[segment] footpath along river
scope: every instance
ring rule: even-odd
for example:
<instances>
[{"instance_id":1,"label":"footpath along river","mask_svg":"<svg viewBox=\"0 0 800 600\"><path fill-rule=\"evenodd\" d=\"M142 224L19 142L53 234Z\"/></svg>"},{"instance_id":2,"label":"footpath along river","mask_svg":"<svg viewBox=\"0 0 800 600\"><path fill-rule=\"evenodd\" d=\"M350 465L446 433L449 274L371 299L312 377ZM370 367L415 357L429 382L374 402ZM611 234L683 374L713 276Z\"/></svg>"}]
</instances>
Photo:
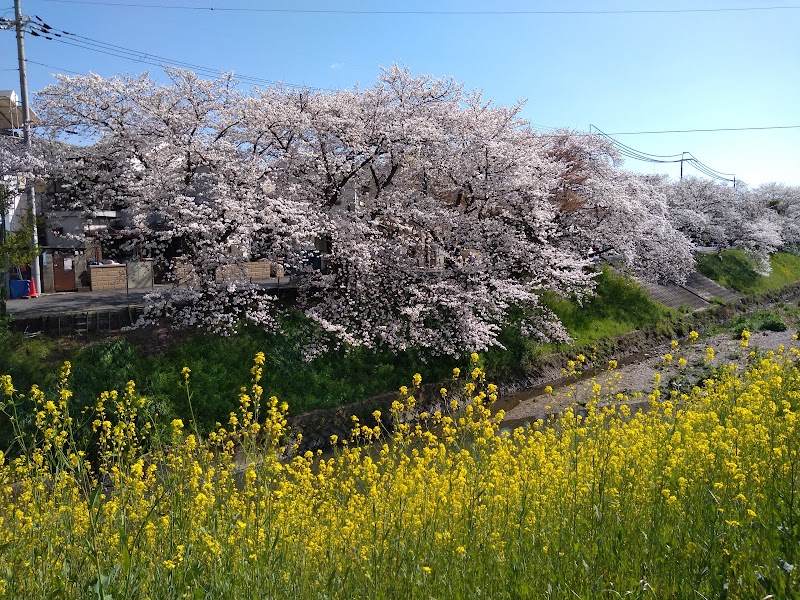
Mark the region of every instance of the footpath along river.
<instances>
[{"instance_id":1,"label":"footpath along river","mask_svg":"<svg viewBox=\"0 0 800 600\"><path fill-rule=\"evenodd\" d=\"M630 397L636 392L640 392L646 397L653 390L656 373L660 374L660 387L663 393L669 391L671 382L683 382L687 385L693 385L704 378L713 368L733 363L743 368L753 350L765 352L769 350L777 351L779 347L800 347L800 342L793 339L794 329L781 332L751 332L748 349L742 348L740 339L734 339L731 333L723 333L698 339L695 343L684 342L676 349L667 343L611 371L601 372L590 378L576 378L573 382L556 387L551 393L545 393L542 388L522 391L500 399L495 407L505 409L504 428L509 428L559 413L575 403L584 403L592 397L595 383L602 385L601 404L617 403L616 394L622 393ZM714 348L714 360L708 359L707 348ZM668 352L673 359L668 362L663 358ZM680 358L686 359L685 366L680 364Z\"/></svg>"},{"instance_id":2,"label":"footpath along river","mask_svg":"<svg viewBox=\"0 0 800 600\"><path fill-rule=\"evenodd\" d=\"M678 382L686 389L706 378L714 367L734 363L744 368L752 350L775 351L782 345L786 348L800 347L800 342L793 340L794 328L783 332L752 332L748 349L743 349L739 340L728 332L700 338L694 343L684 341L674 350L668 341L637 355L628 356L611 372L602 369L593 377L577 377L565 382L564 378L551 382L552 392L545 393L545 381L539 386L500 396L492 410L505 410L502 428L507 430L541 419L546 420L576 403L584 403L592 397L594 383L602 385L601 404L619 403L616 393L622 393L630 398L625 402L632 406L646 406L648 394L653 390L655 373L660 373L660 389L664 395ZM319 449L330 453L330 436L335 434L339 439L347 438L352 427L351 415L357 415L361 423L370 424L375 422L371 412L377 409L386 414L388 407L398 396L395 392L369 400L333 409L325 409L300 415L290 420L290 425L304 434L300 452ZM714 350L714 360L708 360L707 347ZM673 359L667 364L663 356L669 352ZM631 397L639 391L644 396L638 400ZM680 358L686 359L685 367L680 365Z\"/></svg>"}]
</instances>

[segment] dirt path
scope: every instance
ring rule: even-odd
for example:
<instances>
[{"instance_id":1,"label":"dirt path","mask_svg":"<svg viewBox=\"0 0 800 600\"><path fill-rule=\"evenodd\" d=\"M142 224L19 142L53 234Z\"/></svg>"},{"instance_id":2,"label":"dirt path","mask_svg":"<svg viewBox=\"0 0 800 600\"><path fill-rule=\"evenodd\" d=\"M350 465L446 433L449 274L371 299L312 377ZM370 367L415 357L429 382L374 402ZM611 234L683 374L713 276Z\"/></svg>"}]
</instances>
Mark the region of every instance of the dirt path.
<instances>
[{"instance_id":1,"label":"dirt path","mask_svg":"<svg viewBox=\"0 0 800 600\"><path fill-rule=\"evenodd\" d=\"M592 398L593 386L597 383L603 386L601 403L613 402L618 391L630 396L636 391L646 395L652 391L656 373L660 374L662 391L679 382L691 384L703 379L715 366L733 363L745 366L751 349L776 350L782 345L786 348L800 344L792 338L794 333L792 329L782 332L756 332L751 335L749 348L743 349L739 340L726 333L698 339L695 343L682 343L676 350L668 344L654 350L643 359L596 376L559 387L551 393L534 394L521 392L506 399L507 405L505 421L514 424L537 419L561 411L577 402L584 403ZM709 347L714 349L714 359L709 362L707 352ZM668 353L672 355L672 361L666 362L663 356ZM681 358L687 359L685 365L678 364Z\"/></svg>"}]
</instances>

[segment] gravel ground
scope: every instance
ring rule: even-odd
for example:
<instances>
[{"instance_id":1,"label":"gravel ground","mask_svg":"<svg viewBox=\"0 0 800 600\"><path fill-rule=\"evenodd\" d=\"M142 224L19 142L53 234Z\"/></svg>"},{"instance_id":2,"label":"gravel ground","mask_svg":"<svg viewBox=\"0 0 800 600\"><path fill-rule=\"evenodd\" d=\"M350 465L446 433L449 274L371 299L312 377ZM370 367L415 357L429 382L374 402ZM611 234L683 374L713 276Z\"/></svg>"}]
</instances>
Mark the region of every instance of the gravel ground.
<instances>
[{"instance_id":1,"label":"gravel ground","mask_svg":"<svg viewBox=\"0 0 800 600\"><path fill-rule=\"evenodd\" d=\"M506 409L505 421L514 424L544 417L549 414L558 413L575 403L584 403L592 397L592 389L596 382L602 385L601 403L612 403L617 392L622 392L630 396L633 392L649 393L653 388L655 373L661 373L661 387L663 391L672 379L683 376L683 381L694 383L704 378L710 368L724 364L735 363L744 367L749 356L749 351L757 348L763 351L776 350L782 345L786 347L800 346L793 338L794 331L792 329L782 332L756 332L751 335L749 349L742 349L739 339L734 339L729 332L698 339L694 344L684 343L674 350L668 344L639 360L589 379L576 379L575 383L557 388L552 393L532 395L521 392L505 399L510 408ZM709 347L714 349L715 359L709 364L706 353ZM674 357L668 365L663 358L668 352ZM682 357L686 359L686 365L681 368L677 362Z\"/></svg>"}]
</instances>

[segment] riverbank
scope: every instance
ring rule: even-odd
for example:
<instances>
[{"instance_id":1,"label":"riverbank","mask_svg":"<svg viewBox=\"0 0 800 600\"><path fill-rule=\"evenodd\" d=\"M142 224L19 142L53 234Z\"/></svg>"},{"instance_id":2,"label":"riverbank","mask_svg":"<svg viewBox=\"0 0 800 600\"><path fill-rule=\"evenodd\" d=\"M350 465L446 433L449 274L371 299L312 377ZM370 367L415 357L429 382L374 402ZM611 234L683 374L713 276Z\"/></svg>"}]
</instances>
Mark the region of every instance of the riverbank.
<instances>
[{"instance_id":1,"label":"riverbank","mask_svg":"<svg viewBox=\"0 0 800 600\"><path fill-rule=\"evenodd\" d=\"M508 424L524 423L562 412L567 408L576 404L584 405L594 397L596 383L603 386L600 404L628 402L632 399L650 394L657 384L662 393L668 394L671 390L685 391L708 376L719 367L733 364L744 370L752 351L758 352L777 351L781 345L787 349L796 343L793 330L779 331L764 331L751 334L748 347L743 349L740 340L734 338L730 332L719 333L699 340L693 343L685 341L676 348L667 343L654 348L629 364L621 365L588 378L575 375L572 381L548 391L538 389L533 392L520 392L503 399L502 404L506 412L504 422Z\"/></svg>"}]
</instances>

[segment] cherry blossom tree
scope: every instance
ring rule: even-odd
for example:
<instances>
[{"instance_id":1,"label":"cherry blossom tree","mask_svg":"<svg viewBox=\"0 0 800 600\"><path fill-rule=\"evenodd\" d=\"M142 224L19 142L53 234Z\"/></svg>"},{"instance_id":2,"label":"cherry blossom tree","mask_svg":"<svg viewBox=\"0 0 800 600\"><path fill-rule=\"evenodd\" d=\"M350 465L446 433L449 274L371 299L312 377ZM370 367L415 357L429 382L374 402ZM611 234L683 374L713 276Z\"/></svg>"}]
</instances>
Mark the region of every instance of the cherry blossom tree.
<instances>
[{"instance_id":1,"label":"cherry blossom tree","mask_svg":"<svg viewBox=\"0 0 800 600\"><path fill-rule=\"evenodd\" d=\"M669 208L660 178L640 175L622 169L620 157L609 140L598 136L575 135L567 130L546 135L548 154L559 161L562 170L556 187L552 190L551 198L558 210L557 221L565 233L564 240L583 255L589 257L612 257L638 276L653 280L682 282L693 268L693 245L689 238L674 228L669 218Z\"/></svg>"},{"instance_id":2,"label":"cherry blossom tree","mask_svg":"<svg viewBox=\"0 0 800 600\"><path fill-rule=\"evenodd\" d=\"M524 326L533 334L564 339L565 333L554 317L538 300L545 288L564 294L585 291L592 283L584 260L555 244L554 212L545 194L558 170L551 160L541 154L534 135L517 116L519 108L495 108L475 94L467 94L450 79L416 78L400 68L386 70L376 85L362 92L316 93L274 89L262 91L248 103L259 117L249 120L272 160L272 176L278 187L305 201L319 220L323 241L320 258L325 269L307 274L301 283L305 313L338 338L354 345L416 346L449 353L492 346L511 306L524 306L529 317Z\"/></svg>"},{"instance_id":3,"label":"cherry blossom tree","mask_svg":"<svg viewBox=\"0 0 800 600\"><path fill-rule=\"evenodd\" d=\"M377 83L368 89L328 93L271 88L240 94L230 77L206 82L185 71L167 71L170 83L158 86L146 75L130 78L64 77L41 93L39 108L53 135L83 138L63 164L63 180L75 182L70 194L89 211L122 210L128 219L125 234L143 244L156 260L188 262L195 276L194 284L151 299L148 314L172 313L181 322L228 330L241 316L270 325L275 314L264 291L243 282L216 282L221 267L262 256L299 270L300 308L338 339L352 345L414 346L448 354L493 345L511 307L525 307L526 329L545 338L565 338L565 331L538 299L543 290L580 294L592 287L586 261L559 242L554 209L547 196L559 171L558 162L541 152L541 144L518 117L519 107L497 108L448 79L416 77L397 67L385 71ZM321 269L302 268L311 255Z\"/></svg>"},{"instance_id":4,"label":"cherry blossom tree","mask_svg":"<svg viewBox=\"0 0 800 600\"><path fill-rule=\"evenodd\" d=\"M220 293L217 274L230 272L224 267L253 258L253 246L270 255L291 253L294 241L313 232L302 205L288 198L272 194L273 186L261 160L239 128L242 121L242 102L229 76L215 81L201 80L188 71L169 71L170 85L157 85L147 76L105 79L96 75L65 77L39 94L41 110L53 135L69 133L69 139L80 143L71 146L61 166L60 178L72 184L67 200L80 203L89 215L100 210L117 210L125 216L124 236L139 243L152 258L172 269L181 263L196 284L154 298L146 314L169 314L181 324L205 323L222 332L241 317L270 326L273 322L272 310L266 309L272 299L263 290L242 282L223 282L228 293ZM188 302L197 310L175 310ZM250 299L242 303L242 294Z\"/></svg>"},{"instance_id":5,"label":"cherry blossom tree","mask_svg":"<svg viewBox=\"0 0 800 600\"><path fill-rule=\"evenodd\" d=\"M714 246L721 249L736 247L744 249L755 262L759 271L767 275L770 269L769 256L783 245L780 226L775 214L742 184L735 188L723 183L688 176L681 181L666 183L664 187L670 209L670 216L676 228L688 236L699 246Z\"/></svg>"},{"instance_id":6,"label":"cherry blossom tree","mask_svg":"<svg viewBox=\"0 0 800 600\"><path fill-rule=\"evenodd\" d=\"M767 208L773 212L779 225L781 238L786 249L796 252L800 249L800 187L787 185L773 182L760 186L752 191L758 204Z\"/></svg>"},{"instance_id":7,"label":"cherry blossom tree","mask_svg":"<svg viewBox=\"0 0 800 600\"><path fill-rule=\"evenodd\" d=\"M566 339L566 331L539 298L546 291L581 298L593 288L591 262L601 255L614 255L630 270L655 279L680 281L692 266L692 243L709 237L767 246L771 234L745 230L759 203L738 202L747 214L735 235L718 233L711 212L701 230L679 206L684 188L621 170L619 157L607 140L564 131L545 136L536 134L520 116L522 105L497 106L448 78L415 77L397 66L387 69L369 88L329 92L272 87L241 92L231 76L208 82L187 71L169 70L167 84L157 84L146 74L136 77L65 76L39 94L39 110L53 137L75 141L56 164L59 177L71 185L64 201L78 203L85 211L116 210L125 215L124 236L172 271L192 273L183 286L150 296L147 317L171 316L177 324L205 326L220 332L231 331L242 318L274 328L277 308L266 290L237 276L236 266L260 258L287 265L299 286L297 306L338 344L396 349L415 347L451 355L498 344L499 329L515 314L523 331L543 339Z\"/></svg>"}]
</instances>

